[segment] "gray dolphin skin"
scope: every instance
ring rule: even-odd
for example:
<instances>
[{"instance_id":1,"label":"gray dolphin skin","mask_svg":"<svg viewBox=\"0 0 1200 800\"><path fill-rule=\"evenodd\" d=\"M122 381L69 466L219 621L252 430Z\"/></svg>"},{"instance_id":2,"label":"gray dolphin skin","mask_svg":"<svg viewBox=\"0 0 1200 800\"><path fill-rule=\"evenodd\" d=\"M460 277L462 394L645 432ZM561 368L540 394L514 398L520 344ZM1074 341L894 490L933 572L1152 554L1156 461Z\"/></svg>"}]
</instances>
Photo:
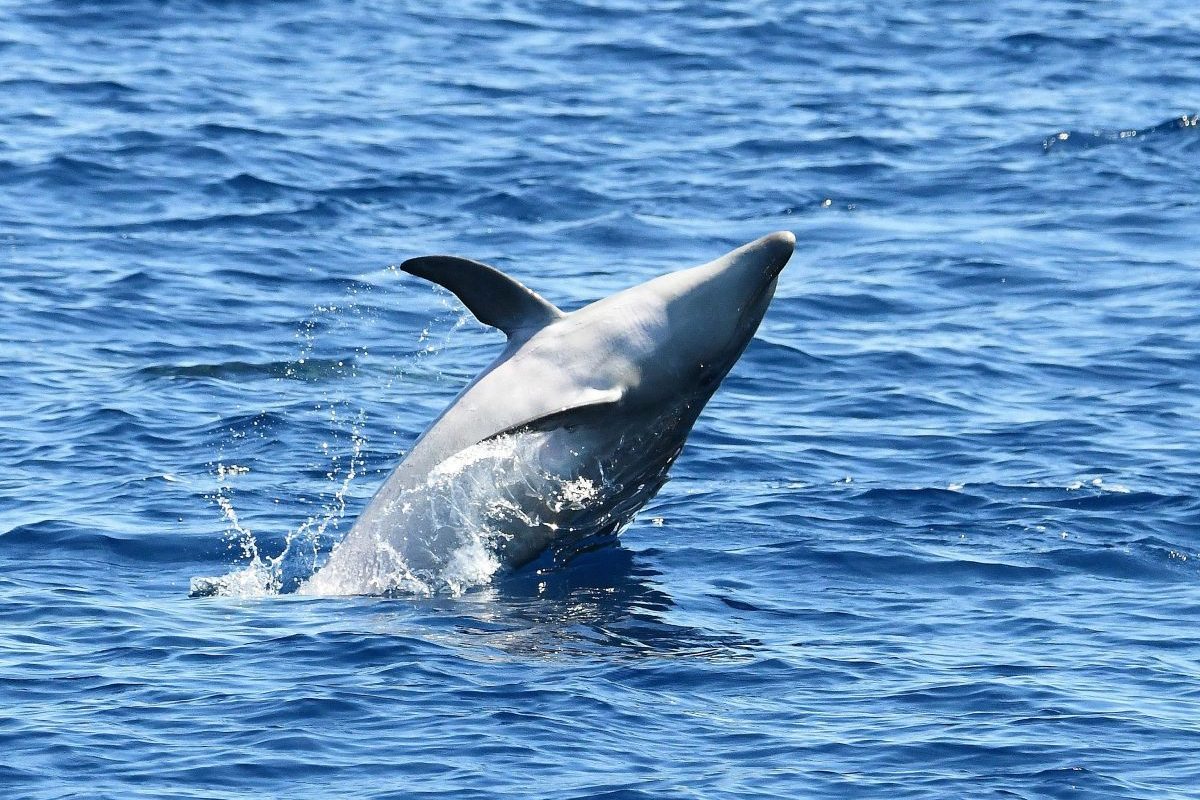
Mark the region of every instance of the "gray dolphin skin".
<instances>
[{"instance_id":1,"label":"gray dolphin skin","mask_svg":"<svg viewBox=\"0 0 1200 800\"><path fill-rule=\"evenodd\" d=\"M481 263L451 256L427 256L406 261L400 269L443 286L455 294L479 321L507 334L505 350L455 398L416 442L321 568L298 590L305 594L384 594L405 589L406 581L419 577L426 585L449 565L462 541L462 517L445 514L446 507L464 498L503 511L487 518L493 535L487 544L499 568L516 568L536 558L552 544L582 545L614 536L659 489L701 411L752 339L774 294L778 276L794 252L795 236L779 231L749 243L707 264L672 272L566 313L500 271ZM486 473L489 497L479 498L480 473L465 470L489 444L525 437L520 455L504 464L510 474ZM469 472L472 490L448 484L467 482ZM583 486L582 500L568 495Z\"/></svg>"}]
</instances>

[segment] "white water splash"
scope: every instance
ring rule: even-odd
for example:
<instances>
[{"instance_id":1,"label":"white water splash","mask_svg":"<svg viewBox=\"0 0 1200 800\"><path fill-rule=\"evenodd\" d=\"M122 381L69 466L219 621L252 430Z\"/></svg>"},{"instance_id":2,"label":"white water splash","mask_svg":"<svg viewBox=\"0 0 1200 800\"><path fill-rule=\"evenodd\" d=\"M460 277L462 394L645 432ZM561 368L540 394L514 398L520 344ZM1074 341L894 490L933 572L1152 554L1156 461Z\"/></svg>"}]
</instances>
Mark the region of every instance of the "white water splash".
<instances>
[{"instance_id":1,"label":"white water splash","mask_svg":"<svg viewBox=\"0 0 1200 800\"><path fill-rule=\"evenodd\" d=\"M386 594L457 594L489 582L507 560L522 561L545 548L600 497L602 487L590 478L562 475L555 432L525 432L485 441L464 450L436 466L422 483L401 492L390 504L361 523L333 555L328 564L298 590L307 595Z\"/></svg>"},{"instance_id":2,"label":"white water splash","mask_svg":"<svg viewBox=\"0 0 1200 800\"><path fill-rule=\"evenodd\" d=\"M246 466L224 463L222 452L213 468L219 488L207 498L217 505L225 522L230 548L239 550L245 565L222 576L192 578L190 590L192 596L218 595L240 597L260 597L279 593L295 572L307 561L309 574L317 557L321 537L329 526L344 517L346 494L355 478L361 473L365 412L360 408L348 415L339 415L339 409L352 408L350 402L326 389L310 411L326 416L334 440L348 431L351 453L344 463L337 447L331 447L328 441L320 443L321 456L330 460L326 480L337 487L321 509L287 534L282 551L273 556L265 553L253 531L242 523L234 506L232 480L251 471ZM319 345L319 331L339 324L362 323L371 313L358 304L359 288L353 287L341 304L317 305L293 335L298 345L298 352L281 377L289 381L313 380L307 373ZM368 356L366 347L357 347L352 358L328 359L336 373L352 382L360 377L358 362ZM244 438L246 432L235 432L232 439Z\"/></svg>"},{"instance_id":3,"label":"white water splash","mask_svg":"<svg viewBox=\"0 0 1200 800\"><path fill-rule=\"evenodd\" d=\"M362 453L365 443L361 434L363 415L361 411L350 427L351 451L343 474L339 455L333 455L327 479L338 484L330 499L317 514L311 516L287 534L282 551L273 557L264 553L252 530L241 522L233 504L229 481L235 476L248 473L249 469L236 465L217 464L215 470L220 487L211 497L223 514L232 547L240 548L241 557L248 562L242 567L220 576L193 578L190 583L190 596L222 596L244 598L258 598L282 593L287 584L311 573L318 557L321 539L328 527L341 519L345 513L347 492L361 471ZM337 420L336 409L330 409L331 420ZM322 450L329 450L327 443Z\"/></svg>"},{"instance_id":4,"label":"white water splash","mask_svg":"<svg viewBox=\"0 0 1200 800\"><path fill-rule=\"evenodd\" d=\"M337 487L321 509L287 533L282 551L275 555L267 554L253 531L240 520L235 509L231 481L250 470L245 466L224 463L221 455L213 468L219 488L207 497L220 509L231 549L238 551L243 565L222 576L192 578L191 596L263 597L287 591L314 572L327 529L345 517L346 498L353 482L362 475L362 454L365 447L365 412L346 399L346 384L338 384L340 399L326 390L312 410L328 414L328 423L334 431L346 429L348 417L352 451L347 459L326 441L319 445L321 456L330 460L325 479ZM418 338L419 349L406 355L391 356L382 390L392 390L395 383L437 371L436 357L450 345L453 336L472 320L468 313L448 297L443 300L445 311L427 325ZM300 351L284 373L288 380L304 380L304 370L319 347L320 330L348 322L357 326L370 322L373 312L359 303L360 288L354 288L343 303L314 306L313 314L294 334ZM476 553L467 548L457 555L447 573L446 585L456 592L486 580L496 569L482 545ZM354 381L363 377L358 366L370 356L365 346L356 347L353 360L335 362L345 377ZM395 572L402 575L405 568L399 556L381 549L380 559L395 561ZM432 591L424 580L415 577L410 583L414 591ZM392 266L385 272L394 278L400 273Z\"/></svg>"}]
</instances>

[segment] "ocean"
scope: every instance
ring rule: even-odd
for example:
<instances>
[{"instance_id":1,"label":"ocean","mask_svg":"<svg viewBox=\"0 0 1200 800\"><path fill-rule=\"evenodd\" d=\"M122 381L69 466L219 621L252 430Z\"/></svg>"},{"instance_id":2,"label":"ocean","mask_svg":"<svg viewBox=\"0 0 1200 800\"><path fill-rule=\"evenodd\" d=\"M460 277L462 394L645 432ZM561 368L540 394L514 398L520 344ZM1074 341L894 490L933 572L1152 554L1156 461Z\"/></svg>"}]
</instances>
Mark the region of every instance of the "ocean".
<instances>
[{"instance_id":1,"label":"ocean","mask_svg":"<svg viewBox=\"0 0 1200 800\"><path fill-rule=\"evenodd\" d=\"M1185 1L935 3L476 0L452 3L213 0L0 3L0 793L5 798L604 798L1200 798L1200 206L1194 184L1200 156L1200 14ZM389 597L301 598L264 578L291 547L323 559L416 437L504 343L446 292L396 269L408 257L445 251L495 264L567 310L780 229L799 241L757 336L704 412L664 488L614 543L566 563L484 575L441 591ZM189 598L196 576L229 576L226 596Z\"/></svg>"}]
</instances>

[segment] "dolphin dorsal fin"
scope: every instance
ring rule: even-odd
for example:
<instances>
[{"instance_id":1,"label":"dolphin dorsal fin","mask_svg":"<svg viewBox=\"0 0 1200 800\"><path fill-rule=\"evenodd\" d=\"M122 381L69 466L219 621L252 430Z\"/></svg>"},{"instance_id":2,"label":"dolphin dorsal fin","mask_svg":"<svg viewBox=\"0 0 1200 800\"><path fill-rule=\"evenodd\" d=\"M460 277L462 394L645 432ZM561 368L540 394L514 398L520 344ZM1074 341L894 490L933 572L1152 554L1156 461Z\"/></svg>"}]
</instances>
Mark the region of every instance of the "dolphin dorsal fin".
<instances>
[{"instance_id":1,"label":"dolphin dorsal fin","mask_svg":"<svg viewBox=\"0 0 1200 800\"><path fill-rule=\"evenodd\" d=\"M510 339L519 334L528 334L565 316L561 310L517 281L495 268L477 261L451 256L435 255L410 259L399 265L402 270L440 285L452 292L480 322L503 331Z\"/></svg>"}]
</instances>

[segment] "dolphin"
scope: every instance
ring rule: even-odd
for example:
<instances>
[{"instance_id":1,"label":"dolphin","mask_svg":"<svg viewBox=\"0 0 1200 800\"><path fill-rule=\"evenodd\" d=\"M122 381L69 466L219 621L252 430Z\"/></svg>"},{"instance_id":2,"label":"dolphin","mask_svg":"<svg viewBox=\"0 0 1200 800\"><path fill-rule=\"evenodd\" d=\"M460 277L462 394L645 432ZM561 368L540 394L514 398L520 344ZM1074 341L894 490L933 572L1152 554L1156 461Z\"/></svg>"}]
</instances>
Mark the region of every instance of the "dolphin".
<instances>
[{"instance_id":1,"label":"dolphin","mask_svg":"<svg viewBox=\"0 0 1200 800\"><path fill-rule=\"evenodd\" d=\"M501 271L476 261L441 254L405 260L400 269L445 287L481 322L505 333L508 342L498 357L467 385L419 438L384 483L322 567L297 589L302 594L386 594L433 588L483 582L496 569L521 567L557 542L573 546L611 539L662 486L699 414L752 339L774 294L778 276L794 252L795 236L778 231L744 245L707 264L672 272L566 313ZM482 560L478 575L463 574L465 553ZM467 542L464 526L487 532ZM458 570L459 584L445 577Z\"/></svg>"}]
</instances>

